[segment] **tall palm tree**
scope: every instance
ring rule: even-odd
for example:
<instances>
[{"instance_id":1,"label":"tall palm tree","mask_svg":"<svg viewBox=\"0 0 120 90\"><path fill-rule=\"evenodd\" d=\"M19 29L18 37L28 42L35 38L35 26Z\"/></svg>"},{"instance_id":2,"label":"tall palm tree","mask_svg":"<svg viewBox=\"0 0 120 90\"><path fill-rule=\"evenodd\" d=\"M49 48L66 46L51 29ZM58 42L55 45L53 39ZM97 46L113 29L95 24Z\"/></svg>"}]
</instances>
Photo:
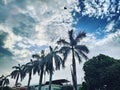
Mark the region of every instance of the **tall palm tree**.
<instances>
[{"instance_id":1,"label":"tall palm tree","mask_svg":"<svg viewBox=\"0 0 120 90\"><path fill-rule=\"evenodd\" d=\"M33 63L32 58L30 62L29 62L25 65L24 66L23 72L24 71L27 75L27 72L29 76L28 81L27 90L30 90L30 82L32 78L33 67L34 67L33 65L34 61Z\"/></svg>"},{"instance_id":2,"label":"tall palm tree","mask_svg":"<svg viewBox=\"0 0 120 90\"><path fill-rule=\"evenodd\" d=\"M73 30L69 30L71 31L68 31L69 41L64 40L66 39L61 39L57 41L57 44L62 45L61 49L60 50L61 54L62 52L64 56L63 60L64 64L66 60L70 53L72 53L72 68L71 72L72 74L73 88L75 90L77 90L77 81L76 68L76 64L75 57L77 57L80 63L81 61L81 56L86 59L88 59L87 55L85 55L89 53L89 52L88 48L84 45L80 45L80 41L85 37L86 37L86 33L84 32L79 32L75 37L75 33L74 35Z\"/></svg>"},{"instance_id":3,"label":"tall palm tree","mask_svg":"<svg viewBox=\"0 0 120 90\"><path fill-rule=\"evenodd\" d=\"M54 69L59 70L60 70L60 67L62 63L62 59L58 53L59 53L58 48L59 47L55 47L54 49L50 46L49 45L50 52L46 55L45 59L46 57L46 71L50 74L49 83L49 90L51 90L52 78L53 73ZM54 65L53 66L53 64L54 64Z\"/></svg>"},{"instance_id":4,"label":"tall palm tree","mask_svg":"<svg viewBox=\"0 0 120 90\"><path fill-rule=\"evenodd\" d=\"M44 50L41 51L41 55L35 54L33 55L33 58L36 58L37 60L36 61L38 61L38 63L36 63L34 66L36 66L34 67L34 72L37 71L40 77L39 79L39 87L38 90L41 90L41 87L42 87L42 80L43 80L43 75L45 70L45 53L44 53ZM37 67L35 68L35 67ZM36 70L36 69L38 69Z\"/></svg>"},{"instance_id":5,"label":"tall palm tree","mask_svg":"<svg viewBox=\"0 0 120 90\"><path fill-rule=\"evenodd\" d=\"M23 78L24 80L25 74L23 70L23 64L22 67L19 63L18 66L13 66L12 68L16 70L13 70L11 74L10 73L11 77L11 78L15 79L16 78L15 86L17 86L18 82L18 80L20 77L22 82Z\"/></svg>"}]
</instances>

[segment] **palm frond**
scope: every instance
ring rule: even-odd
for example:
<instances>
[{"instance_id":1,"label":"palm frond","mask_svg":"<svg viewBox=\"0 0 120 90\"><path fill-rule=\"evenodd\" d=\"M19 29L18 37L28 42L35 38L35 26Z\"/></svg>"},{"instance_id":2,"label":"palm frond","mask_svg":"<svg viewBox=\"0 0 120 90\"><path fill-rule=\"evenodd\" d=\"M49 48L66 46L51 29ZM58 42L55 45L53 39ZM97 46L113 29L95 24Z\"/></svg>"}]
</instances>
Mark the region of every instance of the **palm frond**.
<instances>
[{"instance_id":1,"label":"palm frond","mask_svg":"<svg viewBox=\"0 0 120 90\"><path fill-rule=\"evenodd\" d=\"M66 51L70 50L71 48L67 46L62 46L64 47L61 47L59 51L60 53L64 53Z\"/></svg>"},{"instance_id":2,"label":"palm frond","mask_svg":"<svg viewBox=\"0 0 120 90\"><path fill-rule=\"evenodd\" d=\"M79 51L79 54L86 60L88 60L88 57L85 55L87 54L85 54L81 51Z\"/></svg>"},{"instance_id":3,"label":"palm frond","mask_svg":"<svg viewBox=\"0 0 120 90\"><path fill-rule=\"evenodd\" d=\"M10 74L12 79L13 77L15 79L19 72L18 70L15 70Z\"/></svg>"},{"instance_id":4,"label":"palm frond","mask_svg":"<svg viewBox=\"0 0 120 90\"><path fill-rule=\"evenodd\" d=\"M84 32L79 32L75 39L76 42L78 42L85 37L86 37L86 33Z\"/></svg>"},{"instance_id":5,"label":"palm frond","mask_svg":"<svg viewBox=\"0 0 120 90\"><path fill-rule=\"evenodd\" d=\"M40 70L39 66L40 68L39 61L37 59L35 62L34 60L33 67L33 74L34 74L38 73L38 75Z\"/></svg>"},{"instance_id":6,"label":"palm frond","mask_svg":"<svg viewBox=\"0 0 120 90\"><path fill-rule=\"evenodd\" d=\"M71 31L68 31L70 43L70 45L74 45L75 43L74 37L73 34L73 30L69 30Z\"/></svg>"},{"instance_id":7,"label":"palm frond","mask_svg":"<svg viewBox=\"0 0 120 90\"><path fill-rule=\"evenodd\" d=\"M4 76L3 74L0 78L0 79L4 78Z\"/></svg>"},{"instance_id":8,"label":"palm frond","mask_svg":"<svg viewBox=\"0 0 120 90\"><path fill-rule=\"evenodd\" d=\"M26 74L26 73L22 71L20 75L21 81L25 78Z\"/></svg>"},{"instance_id":9,"label":"palm frond","mask_svg":"<svg viewBox=\"0 0 120 90\"><path fill-rule=\"evenodd\" d=\"M50 52L54 51L53 50L53 49L50 45L49 48Z\"/></svg>"},{"instance_id":10,"label":"palm frond","mask_svg":"<svg viewBox=\"0 0 120 90\"><path fill-rule=\"evenodd\" d=\"M65 68L65 63L68 56L70 52L70 49L66 50L63 54L63 64Z\"/></svg>"},{"instance_id":11,"label":"palm frond","mask_svg":"<svg viewBox=\"0 0 120 90\"><path fill-rule=\"evenodd\" d=\"M21 67L15 66L11 67L13 68L18 69Z\"/></svg>"},{"instance_id":12,"label":"palm frond","mask_svg":"<svg viewBox=\"0 0 120 90\"><path fill-rule=\"evenodd\" d=\"M59 39L57 42L58 45L63 45L61 44L69 46L71 44L64 39Z\"/></svg>"},{"instance_id":13,"label":"palm frond","mask_svg":"<svg viewBox=\"0 0 120 90\"><path fill-rule=\"evenodd\" d=\"M52 69L54 71L53 63L52 58L53 60L53 57L51 53L50 53L48 54L47 54L45 58L45 62L46 66L45 69L48 73L52 72Z\"/></svg>"},{"instance_id":14,"label":"palm frond","mask_svg":"<svg viewBox=\"0 0 120 90\"><path fill-rule=\"evenodd\" d=\"M78 59L79 63L81 63L81 58L78 52L76 51L75 50L75 55Z\"/></svg>"},{"instance_id":15,"label":"palm frond","mask_svg":"<svg viewBox=\"0 0 120 90\"><path fill-rule=\"evenodd\" d=\"M60 70L61 61L61 57L59 55L55 55L54 57L56 70Z\"/></svg>"},{"instance_id":16,"label":"palm frond","mask_svg":"<svg viewBox=\"0 0 120 90\"><path fill-rule=\"evenodd\" d=\"M37 54L33 54L32 57L33 58L37 58L37 59L41 57Z\"/></svg>"},{"instance_id":17,"label":"palm frond","mask_svg":"<svg viewBox=\"0 0 120 90\"><path fill-rule=\"evenodd\" d=\"M58 50L58 46L55 46L54 51L57 51Z\"/></svg>"},{"instance_id":18,"label":"palm frond","mask_svg":"<svg viewBox=\"0 0 120 90\"><path fill-rule=\"evenodd\" d=\"M4 82L7 86L9 83L9 79L7 77Z\"/></svg>"},{"instance_id":19,"label":"palm frond","mask_svg":"<svg viewBox=\"0 0 120 90\"><path fill-rule=\"evenodd\" d=\"M58 55L57 54L58 59L59 57L60 63L62 66L62 68L65 68L65 66L63 62L63 59Z\"/></svg>"},{"instance_id":20,"label":"palm frond","mask_svg":"<svg viewBox=\"0 0 120 90\"><path fill-rule=\"evenodd\" d=\"M75 50L76 49L80 51L85 52L87 55L89 53L89 49L84 45L79 45L75 46Z\"/></svg>"}]
</instances>

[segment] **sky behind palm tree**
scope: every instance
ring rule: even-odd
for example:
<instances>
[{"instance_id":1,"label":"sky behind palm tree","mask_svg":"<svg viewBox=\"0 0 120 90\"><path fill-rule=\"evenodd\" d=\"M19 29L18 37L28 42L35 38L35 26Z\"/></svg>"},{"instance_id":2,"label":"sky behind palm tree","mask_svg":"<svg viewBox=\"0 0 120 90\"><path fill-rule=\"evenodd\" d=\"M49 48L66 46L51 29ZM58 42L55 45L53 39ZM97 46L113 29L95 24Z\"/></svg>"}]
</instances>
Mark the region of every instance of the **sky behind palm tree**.
<instances>
[{"instance_id":1,"label":"sky behind palm tree","mask_svg":"<svg viewBox=\"0 0 120 90\"><path fill-rule=\"evenodd\" d=\"M0 0L0 75L5 74L9 74L12 70L12 66L17 65L17 63L23 64L29 61L32 55L33 54L38 53L42 50L48 48L48 45L55 46L57 41L60 37L63 38L67 39L67 34L68 30L74 29L76 34L80 31L85 31L87 34L87 38L83 40L82 44L86 44L91 52L88 55L89 59L90 58L97 55L101 53L108 55L115 58L120 58L119 51L120 53L120 1L108 0L58 0L6 0ZM61 70L60 72L55 73L54 78L54 79L59 78L63 78L65 74L60 74L66 72L69 74L65 78L71 79L69 75L71 73L67 71L69 70L69 65L65 70ZM81 77L83 77L83 71L81 71L82 65L77 68L80 77L78 77L78 82L82 81L81 80ZM30 83L35 83L34 81Z\"/></svg>"}]
</instances>

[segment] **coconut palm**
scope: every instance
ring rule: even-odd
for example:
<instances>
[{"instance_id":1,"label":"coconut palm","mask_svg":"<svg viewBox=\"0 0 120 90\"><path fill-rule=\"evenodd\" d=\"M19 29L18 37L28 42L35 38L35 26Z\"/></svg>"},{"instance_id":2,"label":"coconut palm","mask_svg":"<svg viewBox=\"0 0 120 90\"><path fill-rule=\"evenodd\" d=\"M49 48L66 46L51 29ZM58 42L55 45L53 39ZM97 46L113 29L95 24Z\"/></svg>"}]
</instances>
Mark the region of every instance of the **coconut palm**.
<instances>
[{"instance_id":1,"label":"coconut palm","mask_svg":"<svg viewBox=\"0 0 120 90\"><path fill-rule=\"evenodd\" d=\"M25 65L24 66L23 72L24 71L27 75L27 72L29 76L28 81L27 90L30 90L30 82L32 78L32 74L33 68L34 67L33 65L34 61L33 63L32 58L30 62L29 62Z\"/></svg>"},{"instance_id":2,"label":"coconut palm","mask_svg":"<svg viewBox=\"0 0 120 90\"><path fill-rule=\"evenodd\" d=\"M38 90L41 90L42 83L44 71L45 71L45 57L44 50L42 50L41 53L41 55L35 54L34 53L33 58L34 58L38 59L36 61L38 62L34 64L34 68L33 71L36 72L37 71L40 77L39 80L39 86Z\"/></svg>"},{"instance_id":3,"label":"coconut palm","mask_svg":"<svg viewBox=\"0 0 120 90\"><path fill-rule=\"evenodd\" d=\"M23 70L23 64L22 67L19 63L18 66L13 66L12 68L16 70L13 70L11 74L10 73L11 77L11 78L15 79L16 78L15 86L17 86L18 82L19 77L20 78L22 82L23 78L24 80L25 74Z\"/></svg>"},{"instance_id":4,"label":"coconut palm","mask_svg":"<svg viewBox=\"0 0 120 90\"><path fill-rule=\"evenodd\" d=\"M49 47L50 51L46 56L46 69L45 70L50 74L49 83L49 90L51 90L52 78L53 73L54 69L59 70L62 63L62 59L58 53L59 53L58 48L59 47L55 47L54 50L50 45ZM54 62L54 66L53 64Z\"/></svg>"},{"instance_id":5,"label":"coconut palm","mask_svg":"<svg viewBox=\"0 0 120 90\"><path fill-rule=\"evenodd\" d=\"M0 78L0 86L2 87L1 90L3 90L4 86L6 85L6 87L9 83L9 79L7 78L11 75L4 76L3 74Z\"/></svg>"},{"instance_id":6,"label":"coconut palm","mask_svg":"<svg viewBox=\"0 0 120 90\"><path fill-rule=\"evenodd\" d=\"M11 75L8 75L4 77L2 81L3 85L2 86L3 88L6 84L6 87L9 83L9 79L7 78Z\"/></svg>"},{"instance_id":7,"label":"coconut palm","mask_svg":"<svg viewBox=\"0 0 120 90\"><path fill-rule=\"evenodd\" d=\"M77 83L76 68L76 64L75 57L77 57L79 62L81 62L81 57L86 58L84 59L88 59L89 58L85 55L88 53L89 53L89 52L88 48L84 45L80 45L80 41L85 37L86 37L86 33L84 32L79 32L78 35L75 36L73 32L73 30L69 30L71 31L68 31L69 41L64 40L66 39L61 39L57 41L57 44L62 45L60 50L61 54L62 52L64 57L63 60L64 64L66 60L70 53L72 53L72 71L71 69L72 74L73 88L75 90L77 90Z\"/></svg>"}]
</instances>

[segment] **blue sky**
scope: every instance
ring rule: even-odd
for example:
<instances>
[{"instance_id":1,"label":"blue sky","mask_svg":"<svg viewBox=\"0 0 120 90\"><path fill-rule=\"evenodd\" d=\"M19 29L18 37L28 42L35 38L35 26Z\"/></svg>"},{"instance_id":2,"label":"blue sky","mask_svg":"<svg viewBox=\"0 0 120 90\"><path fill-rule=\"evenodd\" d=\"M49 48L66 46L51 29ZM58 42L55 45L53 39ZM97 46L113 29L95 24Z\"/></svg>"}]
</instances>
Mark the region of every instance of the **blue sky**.
<instances>
[{"instance_id":1,"label":"blue sky","mask_svg":"<svg viewBox=\"0 0 120 90\"><path fill-rule=\"evenodd\" d=\"M115 58L120 58L119 51L120 53L120 1L110 0L58 0L24 0L0 0L0 75L5 74L5 75L9 74L12 70L12 66L19 64L17 63L23 64L27 62L29 62L30 59L32 54L37 53L38 53L43 49L47 51L48 46L50 45L54 47L56 45L56 41L61 37L67 39L67 34L68 30L74 29L74 30L76 34L80 31L84 31L87 33L87 37L81 42L84 44L89 47L90 52L88 55L89 59L90 58L97 55L101 53L108 55ZM71 80L71 78L69 68L70 63L69 61L66 65L66 69L58 72L55 72L54 79L62 78L66 75L67 79ZM83 78L84 74L82 70L82 63L81 65L77 65L78 75L79 75L78 80L79 84L81 82L81 78ZM32 84L35 84L38 76L37 76L32 80ZM25 85L27 80L27 78L22 82L24 86ZM61 74L61 73L65 73L66 71L66 74ZM14 80L11 81L14 82Z\"/></svg>"}]
</instances>

